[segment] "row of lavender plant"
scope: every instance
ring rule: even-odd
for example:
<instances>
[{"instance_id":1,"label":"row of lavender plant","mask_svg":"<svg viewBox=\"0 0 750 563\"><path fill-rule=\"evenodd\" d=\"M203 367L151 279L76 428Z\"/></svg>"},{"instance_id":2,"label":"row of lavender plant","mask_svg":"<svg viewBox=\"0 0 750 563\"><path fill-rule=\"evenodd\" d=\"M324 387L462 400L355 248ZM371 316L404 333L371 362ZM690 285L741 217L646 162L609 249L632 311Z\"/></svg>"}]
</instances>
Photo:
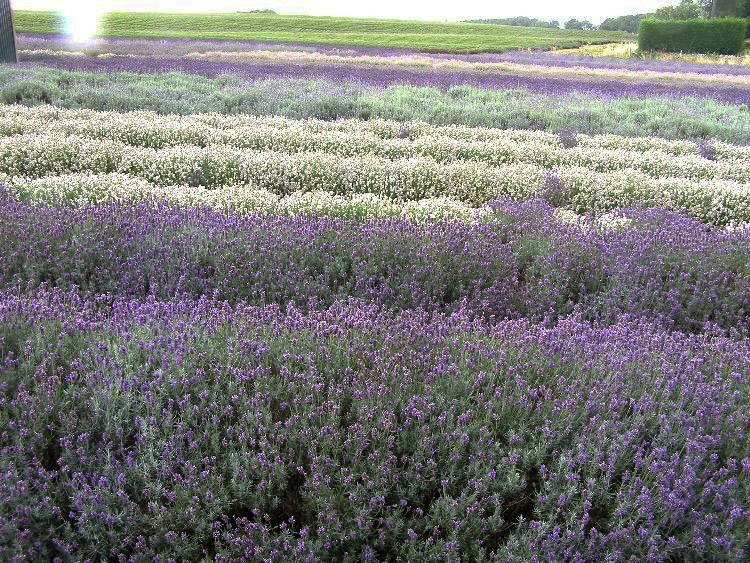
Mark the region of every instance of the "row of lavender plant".
<instances>
[{"instance_id":1,"label":"row of lavender plant","mask_svg":"<svg viewBox=\"0 0 750 563\"><path fill-rule=\"evenodd\" d=\"M549 329L519 321L486 325L461 312L446 316L413 311L394 314L355 300L314 313L197 300L131 300L110 295L87 297L45 289L29 293L4 292L0 300L0 406L0 558L7 560L100 559L127 560L496 560L500 561L635 560L663 561L681 559L739 561L748 558L750 457L746 392L750 370L749 342L666 332L647 322L626 321L598 328L572 317Z\"/></svg>"},{"instance_id":2,"label":"row of lavender plant","mask_svg":"<svg viewBox=\"0 0 750 563\"><path fill-rule=\"evenodd\" d=\"M683 73L605 68L591 68L585 65L569 65L562 67L535 63L531 60L526 62L512 61L471 61L446 58L441 59L415 54L394 57L367 55L353 57L346 55L313 53L297 51L281 51L273 49L248 51L210 51L185 55L185 59L247 64L320 65L342 65L348 67L401 69L441 73L452 72L490 73L495 76L548 77L552 79L566 78L581 81L625 80L637 84L647 84L658 83L679 85L744 86L750 85L750 77L745 75L714 73ZM44 51L21 51L20 57L31 60L37 57L68 57L74 59L85 58L85 54L80 52L42 50Z\"/></svg>"},{"instance_id":3,"label":"row of lavender plant","mask_svg":"<svg viewBox=\"0 0 750 563\"><path fill-rule=\"evenodd\" d=\"M228 74L252 81L262 79L289 77L354 83L378 88L403 84L434 87L445 90L457 85L469 85L482 89L510 89L521 88L535 92L560 95L579 92L592 96L605 98L634 97L640 98L657 96L670 98L689 97L707 98L737 105L750 105L750 93L745 85L721 83L722 77L718 77L715 83L702 78L707 75L696 74L696 79L675 81L662 79L644 80L638 72L619 71L631 76L617 76L618 70L603 70L604 76L597 76L596 70L582 72L595 73L589 77L566 77L566 69L551 71L545 66L540 67L549 77L518 69L513 72L501 73L482 70L411 68L385 64L377 65L347 64L347 58L339 58L341 62L324 62L313 64L307 61L258 61L248 62L199 58L109 56L105 57L72 57L67 54L41 52L29 55L23 65L29 67L39 66L86 72L107 73L115 72L148 73L178 72L211 77ZM731 76L727 79L743 80L744 76Z\"/></svg>"},{"instance_id":4,"label":"row of lavender plant","mask_svg":"<svg viewBox=\"0 0 750 563\"><path fill-rule=\"evenodd\" d=\"M117 112L83 109L71 110L48 106L0 105L0 135L5 136L54 133L64 136L74 135L88 138L114 140L141 147L158 148L180 145L227 145L241 148L282 150L292 152L319 150L346 155L373 153L392 158L425 154L441 160L462 159L490 160L489 156L470 154L469 149L488 151L497 145L504 147L506 143L540 146L551 149L571 149L577 147L593 150L619 150L629 153L657 153L665 157L700 156L708 160L750 163L750 147L701 138L689 140L670 140L652 136L590 135L578 133L573 129L565 129L557 133L525 129L502 129L456 125L438 126L418 121L407 122L381 119L361 120L345 119L330 121L315 119L292 119L280 116L226 115L217 114L163 115L149 111ZM420 150L420 142L443 141L450 144L439 151ZM345 152L344 144L352 145L349 152ZM463 153L452 147L464 148Z\"/></svg>"},{"instance_id":5,"label":"row of lavender plant","mask_svg":"<svg viewBox=\"0 0 750 563\"><path fill-rule=\"evenodd\" d=\"M630 136L656 136L673 139L710 138L736 143L750 144L750 122L744 107L686 96L680 99L612 97L604 99L582 93L540 93L518 88L507 90L485 90L467 86L453 86L446 91L431 87L396 86L380 89L349 82L283 78L249 81L227 74L212 78L178 73L154 74L73 72L41 67L0 67L0 101L28 105L51 104L62 107L125 111L148 108L163 113L190 114L208 112L227 114L282 115L298 118L313 117L328 120L343 118L371 119L377 117L405 121L419 120L440 125L446 124L558 131L567 127L583 133L613 133Z\"/></svg>"},{"instance_id":6,"label":"row of lavender plant","mask_svg":"<svg viewBox=\"0 0 750 563\"><path fill-rule=\"evenodd\" d=\"M269 43L232 41L128 38L97 38L95 43L83 46L72 44L67 36L45 35L23 33L18 35L18 47L21 51L82 52L91 57L106 55L126 55L171 57L210 52L235 53L252 53L257 51L302 53L330 55L355 59L359 57L385 57L396 60L400 57L416 56L438 60L461 61L473 63L501 63L506 62L562 68L583 67L594 69L614 69L682 74L750 75L750 66L746 65L740 57L719 57L724 64L714 63L693 63L676 60L654 60L644 57L619 58L596 56L582 56L575 53L557 53L525 50L508 51L504 53L454 54L424 53L406 49Z\"/></svg>"},{"instance_id":7,"label":"row of lavender plant","mask_svg":"<svg viewBox=\"0 0 750 563\"><path fill-rule=\"evenodd\" d=\"M416 200L403 198L412 197L408 191L391 191L389 196L365 192L359 193L344 189L339 194L298 184L297 191L277 193L250 185L228 185L215 189L192 185L157 185L141 178L119 173L100 174L74 173L30 179L8 178L0 174L0 181L5 180L7 188L19 201L77 207L107 203L134 204L162 201L181 206L204 205L219 211L249 214L315 215L354 219L364 219L403 216L412 220L457 219L468 221L482 221L486 219L492 199L502 197L519 201L540 198L557 208L561 216L576 222L582 214L593 213L603 220L622 207L634 206L671 208L703 223L733 230L746 228L750 223L750 197L746 186L728 182L692 182L681 178L651 181L636 173L593 174L583 169L559 169L554 173L527 166L513 166L505 169L502 176L493 175L492 180L502 179L488 190L462 191L453 183L449 198L438 190ZM340 189L341 183L324 183L328 188ZM396 179L406 177L398 173Z\"/></svg>"},{"instance_id":8,"label":"row of lavender plant","mask_svg":"<svg viewBox=\"0 0 750 563\"><path fill-rule=\"evenodd\" d=\"M481 145L464 147L469 158L480 156L537 161L542 164L520 163L497 166L476 160L448 160L442 163L431 157L395 158L367 154L352 157L315 152L254 151L219 145L206 147L178 146L155 150L113 141L98 141L72 136L52 135L17 136L0 139L0 179L25 191L61 190L57 199L66 199L64 193L78 194L102 191L84 177L114 172L141 179L156 186L202 186L212 188L240 185L284 195L296 192L326 191L340 195L369 194L401 201L448 197L477 206L502 196L520 200L541 196L555 205L580 212L603 211L634 204L671 207L707 223L721 226L743 224L750 221L750 196L747 185L726 178L746 179L748 168L730 161L714 162L698 156L663 157L632 153L632 157L616 151L593 151L539 147L536 151L525 153L509 143L505 152L482 149ZM635 162L648 173L631 169L596 172L585 166L553 166L555 154L561 161L593 166L598 161L604 169ZM459 155L463 149L447 141L422 144L444 158L451 148ZM350 150L337 136L324 148ZM410 143L396 141L394 147L409 151ZM694 176L711 175L719 178L696 182ZM391 141L371 141L362 145L366 148ZM605 153L623 158L607 163ZM686 178L671 178L669 172L686 174Z\"/></svg>"},{"instance_id":9,"label":"row of lavender plant","mask_svg":"<svg viewBox=\"0 0 750 563\"><path fill-rule=\"evenodd\" d=\"M229 186L218 189L210 189L194 186L157 186L139 178L114 173L100 175L74 174L46 177L30 181L11 180L6 186L15 199L30 203L42 203L59 206L84 207L92 205L117 203L123 205L165 201L172 205L192 207L203 206L228 213L321 216L356 220L379 219L402 216L414 221L449 219L471 222L483 220L492 211L488 206L476 207L450 198L440 197L401 202L370 193L338 195L326 191L296 192L286 196L281 196L269 191L248 186Z\"/></svg>"},{"instance_id":10,"label":"row of lavender plant","mask_svg":"<svg viewBox=\"0 0 750 563\"><path fill-rule=\"evenodd\" d=\"M88 292L138 296L207 295L226 300L300 305L309 308L326 307L339 298L356 297L391 308L451 311L463 307L484 318L555 319L577 310L587 318L613 323L623 312L655 319L667 327L688 331L714 330L742 334L750 330L750 230L718 232L672 212L625 210L605 224L589 218L572 224L557 218L552 208L541 202L493 204L493 217L480 222L432 221L424 223L401 218L365 222L306 216L226 215L203 207L175 208L165 204L107 205L78 209L28 205L4 195L0 218L0 284L6 288L49 283Z\"/></svg>"},{"instance_id":11,"label":"row of lavender plant","mask_svg":"<svg viewBox=\"0 0 750 563\"><path fill-rule=\"evenodd\" d=\"M210 51L185 55L187 59L207 60L217 62L295 64L324 65L328 64L353 66L398 68L436 72L464 72L489 73L499 76L507 75L573 79L579 81L625 80L634 83L648 84L652 83L671 84L678 86L690 83L694 85L732 86L749 86L750 77L746 75L715 73L683 73L608 68L592 68L585 65L568 65L561 67L546 64L536 64L533 60L521 61L469 61L446 58L440 59L413 54L396 58L366 55L355 58L332 54L309 53L294 51L259 51L246 52ZM25 52L29 55L40 54L66 56L80 58L83 53L57 52Z\"/></svg>"},{"instance_id":12,"label":"row of lavender plant","mask_svg":"<svg viewBox=\"0 0 750 563\"><path fill-rule=\"evenodd\" d=\"M107 172L115 170L137 174L152 167L155 161L164 161L162 178L179 176L186 160L203 161L206 168L215 169L216 180L222 183L245 180L236 171L246 167L245 159L254 160L260 153L269 164L279 158L297 160L314 156L343 160L351 157L371 160L371 167L387 167L392 161L421 158L438 166L445 165L477 164L497 168L515 164L528 164L550 169L557 167L578 167L601 173L629 170L641 172L653 178L683 178L691 180L727 180L742 183L750 183L750 160L714 160L697 155L674 156L656 153L582 147L558 147L531 142L501 141L475 143L429 138L412 142L405 140L380 140L344 134L319 134L297 135L294 130L287 132L263 131L259 134L236 132L229 144L211 144L206 147L191 145L172 145L159 150L118 141L92 139L74 134L66 135L55 131L26 134L0 138L0 173L34 177L56 172L73 171ZM100 147L100 156L92 157L93 147ZM234 163L219 164L224 159ZM92 160L103 167L98 169Z\"/></svg>"},{"instance_id":13,"label":"row of lavender plant","mask_svg":"<svg viewBox=\"0 0 750 563\"><path fill-rule=\"evenodd\" d=\"M627 168L640 169L654 175L713 177L717 167L750 165L750 147L700 139L689 141L673 141L649 137L628 137L612 135L583 136L570 129L556 134L531 130L509 130L450 126L436 127L419 122L340 120L329 122L318 120L296 120L279 117L229 116L202 114L184 116L161 116L152 112L103 112L13 105L0 108L3 119L0 129L1 136L18 136L20 142L31 136L64 138L71 136L122 142L130 145L156 149L182 145L207 146L227 146L257 150L278 150L286 152L327 152L344 156L370 154L391 158L429 156L439 161L476 160L496 165L514 162L529 162L548 165L585 165L600 172Z\"/></svg>"}]
</instances>

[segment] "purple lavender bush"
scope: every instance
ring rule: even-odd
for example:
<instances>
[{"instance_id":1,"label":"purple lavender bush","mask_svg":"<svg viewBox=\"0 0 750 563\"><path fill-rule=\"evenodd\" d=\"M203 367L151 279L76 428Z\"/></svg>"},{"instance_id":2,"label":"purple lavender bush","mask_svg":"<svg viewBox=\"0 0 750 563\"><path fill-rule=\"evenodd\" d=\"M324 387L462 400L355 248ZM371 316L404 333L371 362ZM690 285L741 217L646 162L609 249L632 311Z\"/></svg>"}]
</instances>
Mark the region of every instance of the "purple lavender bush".
<instances>
[{"instance_id":1,"label":"purple lavender bush","mask_svg":"<svg viewBox=\"0 0 750 563\"><path fill-rule=\"evenodd\" d=\"M670 98L694 97L739 105L750 105L750 90L740 85L686 83L672 84L661 81L614 80L610 77L592 79L540 76L522 73L510 74L463 70L429 70L379 66L332 64L320 64L257 62L251 63L168 57L131 57L125 56L97 57L76 57L41 54L23 61L19 68L53 68L79 72L110 73L126 72L144 74L167 73L180 73L210 77L228 75L251 81L270 79L293 78L330 81L337 84L346 83L377 88L399 85L425 86L445 90L461 85L494 90L522 89L534 92L563 96L576 93L602 99L661 97Z\"/></svg>"},{"instance_id":2,"label":"purple lavender bush","mask_svg":"<svg viewBox=\"0 0 750 563\"><path fill-rule=\"evenodd\" d=\"M712 145L710 141L705 139L699 139L696 144L698 145L699 151L700 156L708 160L712 161L716 159L716 148Z\"/></svg>"},{"instance_id":3,"label":"purple lavender bush","mask_svg":"<svg viewBox=\"0 0 750 563\"><path fill-rule=\"evenodd\" d=\"M594 218L584 219L583 227L556 220L553 208L541 201L495 204L495 216L486 223L440 222L416 223L400 218L365 222L313 217L229 216L204 208L181 209L160 203L129 206L106 205L75 210L24 204L7 197L0 206L0 236L5 242L0 252L0 288L47 284L89 292L165 298L176 294L262 304L294 304L304 308L325 307L339 299L353 297L396 309L421 308L430 311L453 311L462 307L483 318L555 319L578 310L585 318L613 323L624 313L655 319L671 329L700 332L712 327L745 333L750 329L750 247L748 230L731 233L711 228L666 210L623 210L621 221L632 225L625 229L604 228Z\"/></svg>"},{"instance_id":4,"label":"purple lavender bush","mask_svg":"<svg viewBox=\"0 0 750 563\"><path fill-rule=\"evenodd\" d=\"M559 131L558 135L561 143L564 148L573 148L578 145L578 141L576 132L568 128L564 128Z\"/></svg>"},{"instance_id":5,"label":"purple lavender bush","mask_svg":"<svg viewBox=\"0 0 750 563\"><path fill-rule=\"evenodd\" d=\"M572 200L572 191L555 172L549 171L545 171L545 180L540 191L539 196L553 207L563 207L569 205Z\"/></svg>"},{"instance_id":6,"label":"purple lavender bush","mask_svg":"<svg viewBox=\"0 0 750 563\"><path fill-rule=\"evenodd\" d=\"M448 315L411 311L393 313L356 300L311 313L200 300L128 299L107 294L87 297L43 288L31 293L8 291L0 299L0 405L0 560L110 559L115 560L434 560L443 559L519 561L606 560L677 560L688 551L699 560L744 560L748 556L750 459L747 394L750 353L749 341L666 332L650 322L622 320L611 327L598 327L571 317L548 329L519 320L488 325L461 311Z\"/></svg>"}]
</instances>

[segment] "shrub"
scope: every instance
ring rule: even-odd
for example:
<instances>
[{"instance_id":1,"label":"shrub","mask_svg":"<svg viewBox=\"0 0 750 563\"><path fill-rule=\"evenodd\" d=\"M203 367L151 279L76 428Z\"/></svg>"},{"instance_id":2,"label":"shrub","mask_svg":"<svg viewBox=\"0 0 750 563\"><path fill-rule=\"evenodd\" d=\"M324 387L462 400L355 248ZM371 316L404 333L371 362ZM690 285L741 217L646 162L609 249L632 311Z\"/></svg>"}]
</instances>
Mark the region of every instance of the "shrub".
<instances>
[{"instance_id":1,"label":"shrub","mask_svg":"<svg viewBox=\"0 0 750 563\"><path fill-rule=\"evenodd\" d=\"M702 139L697 141L697 145L699 149L699 153L701 157L706 159L712 161L716 160L716 150L714 146L708 140Z\"/></svg>"},{"instance_id":2,"label":"shrub","mask_svg":"<svg viewBox=\"0 0 750 563\"><path fill-rule=\"evenodd\" d=\"M746 25L746 21L738 18L723 18L721 19L699 19L679 21L672 21L648 19L642 21L639 30L638 43L640 51L656 51L702 53L731 54L738 54L743 51Z\"/></svg>"},{"instance_id":3,"label":"shrub","mask_svg":"<svg viewBox=\"0 0 750 563\"><path fill-rule=\"evenodd\" d=\"M339 303L329 310L305 314L294 308L232 306L208 300L136 301L113 296L91 297L46 290L28 295L0 293L0 357L4 358L0 418L3 430L0 559L4 561L106 560L119 561L532 561L535 553L541 561L678 561L689 544L693 561L743 561L747 553L748 427L746 392L750 367L750 349L746 342L666 332L648 322L625 322L606 328L567 318L551 329L511 321L492 327L464 315L428 315L420 311L392 313L358 301Z\"/></svg>"},{"instance_id":4,"label":"shrub","mask_svg":"<svg viewBox=\"0 0 750 563\"><path fill-rule=\"evenodd\" d=\"M573 148L578 145L578 141L576 132L569 129L564 128L559 131L559 138L564 148Z\"/></svg>"},{"instance_id":5,"label":"shrub","mask_svg":"<svg viewBox=\"0 0 750 563\"><path fill-rule=\"evenodd\" d=\"M8 83L0 91L0 101L5 104L20 104L32 106L43 104L51 104L57 93L55 88L49 84L38 80L26 80Z\"/></svg>"},{"instance_id":6,"label":"shrub","mask_svg":"<svg viewBox=\"0 0 750 563\"><path fill-rule=\"evenodd\" d=\"M540 191L540 197L546 201L551 205L557 207L562 207L569 204L572 198L572 194L571 190L559 176L553 172L545 172L545 179Z\"/></svg>"}]
</instances>

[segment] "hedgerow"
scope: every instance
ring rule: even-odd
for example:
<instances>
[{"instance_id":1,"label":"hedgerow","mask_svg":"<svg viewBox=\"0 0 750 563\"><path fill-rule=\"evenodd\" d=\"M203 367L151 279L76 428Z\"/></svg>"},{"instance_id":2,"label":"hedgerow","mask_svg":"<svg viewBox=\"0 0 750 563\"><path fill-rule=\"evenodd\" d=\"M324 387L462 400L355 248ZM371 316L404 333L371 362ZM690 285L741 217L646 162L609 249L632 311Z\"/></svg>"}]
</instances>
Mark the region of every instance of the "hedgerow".
<instances>
[{"instance_id":1,"label":"hedgerow","mask_svg":"<svg viewBox=\"0 0 750 563\"><path fill-rule=\"evenodd\" d=\"M654 51L681 52L713 54L736 55L743 52L747 23L744 19L734 18L669 20L645 19L641 21L638 36L638 49L643 52Z\"/></svg>"}]
</instances>

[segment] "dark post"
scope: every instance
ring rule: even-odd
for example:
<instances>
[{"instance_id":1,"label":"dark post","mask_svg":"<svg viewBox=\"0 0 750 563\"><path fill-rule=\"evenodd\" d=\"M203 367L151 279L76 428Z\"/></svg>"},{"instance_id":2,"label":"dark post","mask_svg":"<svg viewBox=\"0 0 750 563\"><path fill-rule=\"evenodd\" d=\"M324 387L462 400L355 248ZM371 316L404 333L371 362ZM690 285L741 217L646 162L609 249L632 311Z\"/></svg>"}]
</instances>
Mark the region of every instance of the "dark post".
<instances>
[{"instance_id":1,"label":"dark post","mask_svg":"<svg viewBox=\"0 0 750 563\"><path fill-rule=\"evenodd\" d=\"M17 62L17 54L13 16L10 3L10 0L0 0L0 63L9 62Z\"/></svg>"}]
</instances>

